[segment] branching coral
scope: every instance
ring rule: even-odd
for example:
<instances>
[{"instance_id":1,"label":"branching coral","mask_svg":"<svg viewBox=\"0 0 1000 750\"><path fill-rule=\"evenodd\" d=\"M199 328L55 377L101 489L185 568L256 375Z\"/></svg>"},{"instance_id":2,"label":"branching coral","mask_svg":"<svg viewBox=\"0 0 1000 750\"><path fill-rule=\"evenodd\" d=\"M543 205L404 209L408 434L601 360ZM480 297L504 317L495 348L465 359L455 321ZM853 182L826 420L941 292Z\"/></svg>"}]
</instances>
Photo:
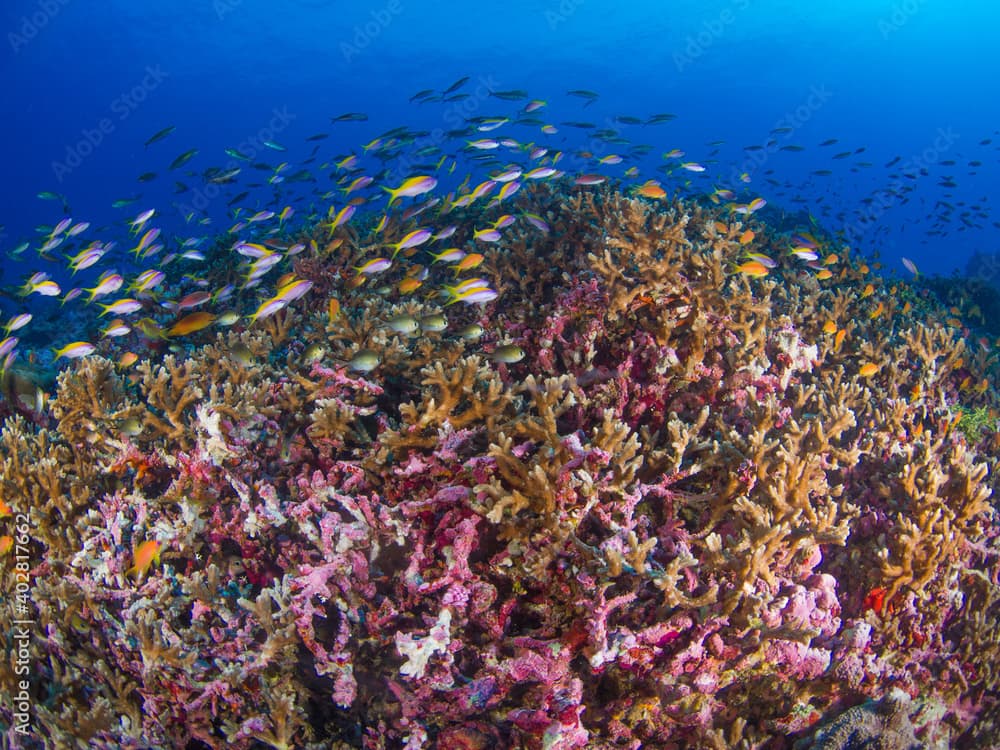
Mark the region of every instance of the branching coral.
<instances>
[{"instance_id":1,"label":"branching coral","mask_svg":"<svg viewBox=\"0 0 1000 750\"><path fill-rule=\"evenodd\" d=\"M845 253L827 282L781 259L771 281L731 273L752 223L759 246L782 239L760 221L675 199L656 206L606 187L569 192L532 184L512 204L552 224L546 234L516 224L482 264L498 274L503 305L466 306L399 292L400 270L380 289L350 274L352 265L411 226L393 212L385 233L341 227L295 266L324 295L249 327L235 326L122 374L106 358L83 358L61 373L47 426L10 416L0 432L0 508L27 515L35 634L29 649L36 743L62 747L546 747L787 746L830 714L856 726L873 724L861 705L897 686L913 697L913 710L875 713L878 726L923 737L989 736L995 716L999 555L991 491L1000 443L956 430L955 406L985 365L948 332L895 305L888 287ZM486 208L451 208L461 242ZM12 669L0 665L0 706L11 706ZM155 543L160 559L141 571L136 559L141 544ZM15 587L13 556L0 559L4 586ZM975 395L977 408L991 405L989 389ZM376 355L359 366L352 358L364 348ZM509 343L525 357L497 355Z\"/></svg>"},{"instance_id":2,"label":"branching coral","mask_svg":"<svg viewBox=\"0 0 1000 750\"><path fill-rule=\"evenodd\" d=\"M142 386L148 408L145 417L145 422L148 427L168 440L185 447L191 443L187 434L192 408L205 394L198 383L203 377L194 360L188 359L180 362L172 355L166 355L162 365L157 366L150 361L142 361L136 368L143 379Z\"/></svg>"},{"instance_id":3,"label":"branching coral","mask_svg":"<svg viewBox=\"0 0 1000 750\"><path fill-rule=\"evenodd\" d=\"M437 431L443 428L461 430L474 425L491 429L505 412L512 399L497 375L486 366L481 357L469 356L447 369L439 362L428 365L422 372L421 384L426 395L419 405L412 403L400 405L400 412L403 424L396 437L388 437L388 445L394 448L411 447L431 448L438 443Z\"/></svg>"}]
</instances>

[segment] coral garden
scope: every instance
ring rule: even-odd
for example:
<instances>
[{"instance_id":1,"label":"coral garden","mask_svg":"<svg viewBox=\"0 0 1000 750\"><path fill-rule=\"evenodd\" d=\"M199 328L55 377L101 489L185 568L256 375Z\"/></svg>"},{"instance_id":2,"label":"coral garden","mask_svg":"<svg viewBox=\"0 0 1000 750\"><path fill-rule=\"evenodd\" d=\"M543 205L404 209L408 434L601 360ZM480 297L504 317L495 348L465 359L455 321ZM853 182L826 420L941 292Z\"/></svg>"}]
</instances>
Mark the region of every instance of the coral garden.
<instances>
[{"instance_id":1,"label":"coral garden","mask_svg":"<svg viewBox=\"0 0 1000 750\"><path fill-rule=\"evenodd\" d=\"M1000 449L995 421L957 430L963 414L995 415L995 357L908 284L885 278L831 240L828 279L777 251L781 263L762 279L732 271L746 250L779 248L785 239L760 219L687 200L645 201L613 189L532 185L517 196L517 208L544 217L549 233L520 222L484 255L500 298L479 307L395 291L406 264L359 285L349 271L380 241L368 228L342 226L294 261L294 272L314 286L297 304L252 325L199 331L172 352L148 350L131 369L118 365L112 341L61 371L49 407L38 412L8 393L3 403L0 532L17 542L0 559L5 593L29 580L29 639L14 642L14 608L0 609L7 656L0 663L0 720L8 747L109 748L725 748L842 747L859 727L892 734L898 747L983 747L1000 740L1000 535L991 493ZM19 682L27 680L33 735L15 732ZM443 315L448 324L396 331L387 321ZM472 208L454 210L461 242L476 218ZM154 541L158 559L137 562L142 543ZM26 649L30 675L16 674L18 649Z\"/></svg>"}]
</instances>

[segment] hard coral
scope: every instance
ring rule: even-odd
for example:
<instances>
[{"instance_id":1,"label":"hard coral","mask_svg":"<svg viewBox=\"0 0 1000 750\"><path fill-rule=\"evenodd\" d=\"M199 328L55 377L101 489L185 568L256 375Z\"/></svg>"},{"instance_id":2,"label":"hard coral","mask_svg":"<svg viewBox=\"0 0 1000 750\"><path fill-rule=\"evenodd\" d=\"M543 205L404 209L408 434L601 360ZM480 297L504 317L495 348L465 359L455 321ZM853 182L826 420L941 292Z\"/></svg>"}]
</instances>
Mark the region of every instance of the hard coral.
<instances>
[{"instance_id":1,"label":"hard coral","mask_svg":"<svg viewBox=\"0 0 1000 750\"><path fill-rule=\"evenodd\" d=\"M30 649L36 737L27 747L493 747L788 746L827 714L846 717L812 746L842 746L868 725L902 740L990 736L998 686L1000 549L991 491L1000 445L957 432L952 408L966 373L989 365L965 351L955 333L903 311L878 283L889 318L872 318L871 273L844 253L837 282L826 285L781 261L774 281L727 274L745 225L713 209L675 199L658 208L614 191L531 187L518 193L517 207L544 217L554 230L542 236L514 226L483 264L500 275L503 306L448 307L449 327L483 325L484 343L435 331L398 334L384 321L442 314L435 301L387 296L347 282L350 267L379 237L339 228L329 247L299 260L301 273L338 300L303 304L249 330L235 330L122 375L105 358L84 358L61 374L48 427L10 416L0 435L0 500L28 518L34 633ZM885 696L895 686L913 697L913 712L894 699L892 716L853 706ZM157 541L162 560L143 575L128 574L139 543ZM0 667L0 716L9 724L14 674L7 660ZM348 364L360 348L376 352L378 367L362 373ZM518 363L488 358L504 342L526 352ZM1 559L5 587L14 588L14 558ZM475 211L455 208L456 222L473 223ZM393 213L389 232L409 226Z\"/></svg>"},{"instance_id":2,"label":"hard coral","mask_svg":"<svg viewBox=\"0 0 1000 750\"><path fill-rule=\"evenodd\" d=\"M929 746L917 739L907 712L911 702L906 693L892 693L878 701L870 701L847 711L832 721L820 727L808 738L795 743L794 750L861 750L867 748L874 750L918 750Z\"/></svg>"}]
</instances>

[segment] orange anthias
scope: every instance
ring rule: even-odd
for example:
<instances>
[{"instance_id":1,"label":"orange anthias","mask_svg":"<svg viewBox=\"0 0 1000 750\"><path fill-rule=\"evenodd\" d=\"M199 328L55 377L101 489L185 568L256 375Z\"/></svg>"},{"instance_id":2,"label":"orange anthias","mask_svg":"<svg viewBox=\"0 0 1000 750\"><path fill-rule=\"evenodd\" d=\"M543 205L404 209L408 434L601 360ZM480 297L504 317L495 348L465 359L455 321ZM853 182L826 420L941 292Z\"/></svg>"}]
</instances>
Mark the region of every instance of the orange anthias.
<instances>
[{"instance_id":1,"label":"orange anthias","mask_svg":"<svg viewBox=\"0 0 1000 750\"><path fill-rule=\"evenodd\" d=\"M738 265L735 270L740 273L749 276L757 278L763 277L768 274L770 269L758 260L751 260Z\"/></svg>"},{"instance_id":2,"label":"orange anthias","mask_svg":"<svg viewBox=\"0 0 1000 750\"><path fill-rule=\"evenodd\" d=\"M167 335L172 337L186 335L204 329L216 320L216 315L206 312L194 312L175 322L167 331Z\"/></svg>"},{"instance_id":3,"label":"orange anthias","mask_svg":"<svg viewBox=\"0 0 1000 750\"><path fill-rule=\"evenodd\" d=\"M141 543L135 548L132 567L128 569L127 574L139 576L145 574L154 562L159 562L159 555L161 547L160 542L153 540L148 540Z\"/></svg>"},{"instance_id":4,"label":"orange anthias","mask_svg":"<svg viewBox=\"0 0 1000 750\"><path fill-rule=\"evenodd\" d=\"M859 375L862 377L869 377L877 373L879 369L879 365L875 363L869 362L862 365L859 369Z\"/></svg>"},{"instance_id":5,"label":"orange anthias","mask_svg":"<svg viewBox=\"0 0 1000 750\"><path fill-rule=\"evenodd\" d=\"M666 193L662 187L657 183L653 181L649 181L636 189L637 194L647 198L658 199L666 198Z\"/></svg>"}]
</instances>

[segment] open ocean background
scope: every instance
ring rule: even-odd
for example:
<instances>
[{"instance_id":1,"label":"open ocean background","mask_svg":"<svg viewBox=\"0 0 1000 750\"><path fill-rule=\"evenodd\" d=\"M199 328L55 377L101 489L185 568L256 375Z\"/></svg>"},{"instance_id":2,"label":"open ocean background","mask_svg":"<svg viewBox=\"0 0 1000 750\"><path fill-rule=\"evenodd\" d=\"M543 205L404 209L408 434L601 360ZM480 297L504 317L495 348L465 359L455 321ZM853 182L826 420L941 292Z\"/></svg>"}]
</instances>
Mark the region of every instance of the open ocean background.
<instances>
[{"instance_id":1,"label":"open ocean background","mask_svg":"<svg viewBox=\"0 0 1000 750\"><path fill-rule=\"evenodd\" d=\"M433 132L461 127L465 116L510 115L523 105L491 98L487 91L521 89L549 103L541 115L553 124L580 119L618 130L634 144L649 144L650 152L604 172L620 176L627 166L639 166L639 178L662 178L663 153L675 148L708 168L685 188L676 177L663 184L700 194L725 186L766 198L771 209L814 215L828 231L844 230L850 246L867 255L879 252L888 269L907 275L899 259L908 256L925 274L961 272L974 252L997 252L1000 223L994 210L1000 148L1000 103L992 93L1000 72L996 33L1000 12L997 3L943 0L862 0L806 4L781 0L604 3L584 0L477 5L407 0L344 3L319 0L182 0L160 4L113 0L97 4L78 0L9 0L0 7L4 116L0 122L2 285L20 284L34 270L50 270L28 251L15 260L6 253L64 217L58 202L37 199L40 190L64 194L74 220L120 228L141 209L155 206L165 233L192 234L180 216L200 207L213 221L201 234L223 231L232 222L224 198L247 187L229 188L221 196L203 196L198 172L232 162L223 151L269 131L288 151L257 155L295 170L314 152L310 134L331 133L319 146L319 160L341 158L390 128L403 125ZM303 213L330 185L316 168L317 183L289 184L281 200ZM419 89L444 89L463 76L471 76L463 102L418 104L408 101ZM568 153L588 148L598 155L611 151L580 130L562 127L551 142ZM667 112L678 117L662 126L623 125L614 118ZM270 184L241 203L248 207L273 202ZM182 170L168 170L171 161L189 148L200 151ZM368 121L331 124L330 118L346 112L366 112ZM177 130L162 142L143 147L150 135L172 124ZM601 95L594 103L565 94L570 89L590 89ZM391 176L406 177L406 165L386 165ZM112 201L141 197L127 208L113 209ZM137 176L152 172L158 177L143 184Z\"/></svg>"},{"instance_id":2,"label":"open ocean background","mask_svg":"<svg viewBox=\"0 0 1000 750\"><path fill-rule=\"evenodd\" d=\"M782 747L836 715L827 748L858 728L901 748L912 723L929 748L998 732L996 478L1000 452L997 380L1000 344L1000 0L512 0L478 3L395 0L0 0L0 442L1 446L0 553L16 592L6 654L21 670L18 690L0 685L0 748L78 747L321 747L501 746L501 737L528 738L529 747L711 745ZM639 196L655 212L680 195L697 220L649 218L618 198ZM658 246L633 233L645 219Z\"/></svg>"}]
</instances>

